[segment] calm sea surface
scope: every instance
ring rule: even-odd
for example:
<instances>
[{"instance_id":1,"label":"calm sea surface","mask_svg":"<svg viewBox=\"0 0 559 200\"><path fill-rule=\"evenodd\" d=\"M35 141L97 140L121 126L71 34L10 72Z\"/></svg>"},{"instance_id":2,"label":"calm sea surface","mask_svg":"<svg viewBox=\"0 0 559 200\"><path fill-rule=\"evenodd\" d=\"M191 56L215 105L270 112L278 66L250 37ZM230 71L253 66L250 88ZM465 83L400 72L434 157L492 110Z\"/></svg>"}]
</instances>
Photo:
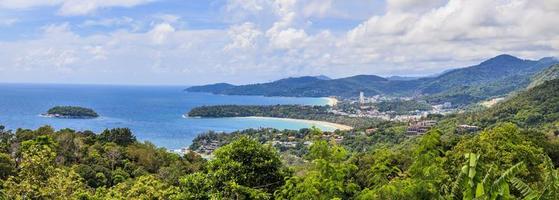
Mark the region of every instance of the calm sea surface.
<instances>
[{"instance_id":1,"label":"calm sea surface","mask_svg":"<svg viewBox=\"0 0 559 200\"><path fill-rule=\"evenodd\" d=\"M251 105L292 104L321 105L328 103L326 99L318 98L297 98L246 96L229 96L183 92L184 87L166 86L110 86L88 85L58 85L36 84L0 84L0 124L5 125L8 129L25 128L30 128L34 129L43 125L50 125L57 129L68 128L79 130L91 130L97 132L107 128L124 127L131 128L139 140L147 140L159 146L174 149L188 146L197 134L210 130L227 132L247 128L270 127L282 129L298 129L312 126L307 123L268 119L249 119L241 118L207 119L183 118L182 115L194 107L204 105L234 104ZM50 108L57 105L72 105L92 108L102 116L100 118L92 119L64 119L48 118L39 116ZM318 127L328 131L332 128L319 126Z\"/></svg>"}]
</instances>

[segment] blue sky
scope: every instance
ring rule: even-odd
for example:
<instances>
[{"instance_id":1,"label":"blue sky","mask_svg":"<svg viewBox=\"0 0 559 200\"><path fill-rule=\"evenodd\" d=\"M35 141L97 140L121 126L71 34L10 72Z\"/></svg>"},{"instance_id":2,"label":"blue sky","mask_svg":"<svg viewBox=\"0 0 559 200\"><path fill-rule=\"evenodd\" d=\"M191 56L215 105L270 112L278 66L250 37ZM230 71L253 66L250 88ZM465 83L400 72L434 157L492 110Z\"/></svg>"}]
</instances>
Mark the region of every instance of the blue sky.
<instances>
[{"instance_id":1,"label":"blue sky","mask_svg":"<svg viewBox=\"0 0 559 200\"><path fill-rule=\"evenodd\" d=\"M559 48L559 19L559 3L555 0L377 0L0 0L0 82L135 84L162 84L187 85L220 82L244 83L268 81L286 77L323 74L332 77L343 77L357 74L398 75L423 75L436 73L449 68L474 64L484 59L503 53L534 59L547 56L556 56Z\"/></svg>"}]
</instances>

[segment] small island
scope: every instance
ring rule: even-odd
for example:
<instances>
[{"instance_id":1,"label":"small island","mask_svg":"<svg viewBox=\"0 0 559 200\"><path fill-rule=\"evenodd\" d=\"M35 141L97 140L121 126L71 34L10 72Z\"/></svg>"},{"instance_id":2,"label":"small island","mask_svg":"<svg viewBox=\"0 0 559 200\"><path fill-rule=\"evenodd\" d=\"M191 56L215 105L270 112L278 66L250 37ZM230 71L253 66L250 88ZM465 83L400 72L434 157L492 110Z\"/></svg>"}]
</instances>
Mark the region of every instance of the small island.
<instances>
[{"instance_id":1,"label":"small island","mask_svg":"<svg viewBox=\"0 0 559 200\"><path fill-rule=\"evenodd\" d=\"M46 114L43 114L43 116L58 118L64 118L83 119L96 118L100 116L92 109L74 106L56 106L48 110Z\"/></svg>"}]
</instances>

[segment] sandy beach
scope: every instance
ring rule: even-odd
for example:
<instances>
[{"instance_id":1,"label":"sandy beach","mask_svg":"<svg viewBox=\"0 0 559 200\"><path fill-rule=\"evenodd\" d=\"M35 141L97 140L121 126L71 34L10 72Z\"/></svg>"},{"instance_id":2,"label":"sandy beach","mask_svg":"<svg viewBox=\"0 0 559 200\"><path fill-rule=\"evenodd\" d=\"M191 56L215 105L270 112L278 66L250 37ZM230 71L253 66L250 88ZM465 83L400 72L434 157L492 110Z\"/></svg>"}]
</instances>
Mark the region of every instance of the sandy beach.
<instances>
[{"instance_id":1,"label":"sandy beach","mask_svg":"<svg viewBox=\"0 0 559 200\"><path fill-rule=\"evenodd\" d=\"M326 97L326 98L328 101L327 105L328 103L328 105L333 106L337 105L338 101L336 98L332 97Z\"/></svg>"},{"instance_id":2,"label":"sandy beach","mask_svg":"<svg viewBox=\"0 0 559 200\"><path fill-rule=\"evenodd\" d=\"M353 129L353 127L345 125L328 122L323 121L307 120L302 119L284 118L264 117L258 117L255 116L251 117L241 117L241 118L260 119L271 119L276 120L295 121L302 122L311 124L312 125L319 125L329 127L331 127L335 129L344 130L349 130Z\"/></svg>"}]
</instances>

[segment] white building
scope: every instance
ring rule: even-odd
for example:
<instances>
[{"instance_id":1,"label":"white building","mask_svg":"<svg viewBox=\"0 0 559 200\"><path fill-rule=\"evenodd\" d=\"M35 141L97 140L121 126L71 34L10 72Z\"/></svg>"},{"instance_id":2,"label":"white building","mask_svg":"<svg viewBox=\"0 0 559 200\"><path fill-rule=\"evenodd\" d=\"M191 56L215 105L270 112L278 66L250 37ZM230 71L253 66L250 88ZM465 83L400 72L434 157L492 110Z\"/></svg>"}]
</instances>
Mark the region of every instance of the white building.
<instances>
[{"instance_id":1,"label":"white building","mask_svg":"<svg viewBox=\"0 0 559 200\"><path fill-rule=\"evenodd\" d=\"M365 102L364 92L360 92L359 99L360 104L364 104Z\"/></svg>"}]
</instances>

